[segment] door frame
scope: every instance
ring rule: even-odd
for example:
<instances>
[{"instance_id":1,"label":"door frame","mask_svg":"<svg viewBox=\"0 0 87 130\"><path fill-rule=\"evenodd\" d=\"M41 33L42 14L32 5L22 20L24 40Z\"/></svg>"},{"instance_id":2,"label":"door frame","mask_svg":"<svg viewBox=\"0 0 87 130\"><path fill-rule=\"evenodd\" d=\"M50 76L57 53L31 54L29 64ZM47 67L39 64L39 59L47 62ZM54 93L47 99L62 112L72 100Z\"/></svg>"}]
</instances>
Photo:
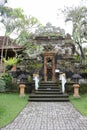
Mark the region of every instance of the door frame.
<instances>
[{"instance_id":1,"label":"door frame","mask_svg":"<svg viewBox=\"0 0 87 130\"><path fill-rule=\"evenodd\" d=\"M52 69L52 81L55 81L55 53L51 52L45 52L44 55L44 81L47 81L47 65L48 59L49 57L51 61L52 59L52 67L51 65Z\"/></svg>"}]
</instances>

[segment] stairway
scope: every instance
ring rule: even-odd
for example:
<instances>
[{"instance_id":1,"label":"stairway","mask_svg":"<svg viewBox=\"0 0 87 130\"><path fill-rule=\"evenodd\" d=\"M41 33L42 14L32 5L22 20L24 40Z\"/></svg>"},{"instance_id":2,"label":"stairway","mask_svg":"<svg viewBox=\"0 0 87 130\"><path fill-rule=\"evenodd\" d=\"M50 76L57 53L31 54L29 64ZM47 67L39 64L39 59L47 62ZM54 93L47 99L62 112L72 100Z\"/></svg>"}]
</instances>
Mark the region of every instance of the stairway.
<instances>
[{"instance_id":1,"label":"stairway","mask_svg":"<svg viewBox=\"0 0 87 130\"><path fill-rule=\"evenodd\" d=\"M60 102L69 101L68 94L64 93L64 95L60 90L60 89L57 84L58 83L50 81L48 82L42 82L41 81L40 86L37 91L36 89L33 94L32 92L29 96L29 100L27 101L38 102Z\"/></svg>"}]
</instances>

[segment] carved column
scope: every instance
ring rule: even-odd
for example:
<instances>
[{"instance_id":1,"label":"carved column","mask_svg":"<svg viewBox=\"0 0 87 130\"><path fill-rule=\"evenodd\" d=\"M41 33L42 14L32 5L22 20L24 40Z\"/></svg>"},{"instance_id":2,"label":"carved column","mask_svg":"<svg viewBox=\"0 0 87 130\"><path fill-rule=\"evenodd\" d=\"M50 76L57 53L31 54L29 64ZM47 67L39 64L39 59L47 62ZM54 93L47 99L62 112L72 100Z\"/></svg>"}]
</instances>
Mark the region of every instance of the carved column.
<instances>
[{"instance_id":1,"label":"carved column","mask_svg":"<svg viewBox=\"0 0 87 130\"><path fill-rule=\"evenodd\" d=\"M44 80L47 81L47 64L46 66L47 62L46 57L44 57Z\"/></svg>"},{"instance_id":2,"label":"carved column","mask_svg":"<svg viewBox=\"0 0 87 130\"><path fill-rule=\"evenodd\" d=\"M52 59L52 81L55 81L55 65L54 56Z\"/></svg>"},{"instance_id":3,"label":"carved column","mask_svg":"<svg viewBox=\"0 0 87 130\"><path fill-rule=\"evenodd\" d=\"M52 81L55 81L55 60L54 53L52 52L48 52L44 53L44 81L47 81L47 60L49 57L52 61Z\"/></svg>"}]
</instances>

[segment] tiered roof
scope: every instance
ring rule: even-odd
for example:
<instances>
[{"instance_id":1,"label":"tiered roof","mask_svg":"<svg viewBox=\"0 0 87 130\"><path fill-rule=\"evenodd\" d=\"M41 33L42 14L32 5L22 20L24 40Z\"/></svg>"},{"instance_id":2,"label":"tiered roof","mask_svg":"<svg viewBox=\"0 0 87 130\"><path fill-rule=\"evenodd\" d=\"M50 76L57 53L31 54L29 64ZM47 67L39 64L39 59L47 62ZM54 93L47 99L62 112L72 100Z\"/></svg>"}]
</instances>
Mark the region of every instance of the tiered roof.
<instances>
[{"instance_id":1,"label":"tiered roof","mask_svg":"<svg viewBox=\"0 0 87 130\"><path fill-rule=\"evenodd\" d=\"M21 46L14 42L13 39L9 38L10 37L0 36L0 50L1 50L3 46L3 49L23 49L23 46ZM3 43L4 43L4 44L3 45Z\"/></svg>"}]
</instances>

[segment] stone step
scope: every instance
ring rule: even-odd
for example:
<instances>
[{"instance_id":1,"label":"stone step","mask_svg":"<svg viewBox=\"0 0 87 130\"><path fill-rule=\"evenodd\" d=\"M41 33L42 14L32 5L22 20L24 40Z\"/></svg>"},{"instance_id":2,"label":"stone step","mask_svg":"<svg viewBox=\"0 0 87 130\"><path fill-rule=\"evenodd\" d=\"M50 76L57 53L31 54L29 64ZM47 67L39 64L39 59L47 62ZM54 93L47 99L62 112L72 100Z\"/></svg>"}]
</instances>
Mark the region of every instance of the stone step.
<instances>
[{"instance_id":1,"label":"stone step","mask_svg":"<svg viewBox=\"0 0 87 130\"><path fill-rule=\"evenodd\" d=\"M57 85L57 82L55 81L41 81L42 84L46 83L47 84L51 84L49 83L54 84L56 83Z\"/></svg>"},{"instance_id":2,"label":"stone step","mask_svg":"<svg viewBox=\"0 0 87 130\"><path fill-rule=\"evenodd\" d=\"M51 101L56 102L62 101L61 102L65 101L69 101L68 94L64 93L64 95L61 91L61 90L57 84L58 83L51 81L53 82L41 82L39 87L38 90L35 90L34 93L30 94L29 98L29 102L30 101L34 102L32 101L37 102L53 102Z\"/></svg>"},{"instance_id":3,"label":"stone step","mask_svg":"<svg viewBox=\"0 0 87 130\"><path fill-rule=\"evenodd\" d=\"M49 86L49 85L53 86L57 86L56 82L55 84L49 83L51 84L47 83L41 83L40 86L44 86L45 85Z\"/></svg>"},{"instance_id":4,"label":"stone step","mask_svg":"<svg viewBox=\"0 0 87 130\"><path fill-rule=\"evenodd\" d=\"M68 97L68 94L37 94L39 95L35 94L32 94L28 97L33 98L59 98L57 97L61 98L65 98Z\"/></svg>"},{"instance_id":5,"label":"stone step","mask_svg":"<svg viewBox=\"0 0 87 130\"><path fill-rule=\"evenodd\" d=\"M58 84L56 83L40 83L40 85L54 85L54 86Z\"/></svg>"},{"instance_id":6,"label":"stone step","mask_svg":"<svg viewBox=\"0 0 87 130\"><path fill-rule=\"evenodd\" d=\"M41 91L35 91L35 94L62 94L62 92L60 90L59 92L55 91L43 91L45 92Z\"/></svg>"},{"instance_id":7,"label":"stone step","mask_svg":"<svg viewBox=\"0 0 87 130\"><path fill-rule=\"evenodd\" d=\"M38 91L57 91L57 92L61 90L57 88L57 89L45 88L47 89L43 88L45 89L39 88Z\"/></svg>"},{"instance_id":8,"label":"stone step","mask_svg":"<svg viewBox=\"0 0 87 130\"><path fill-rule=\"evenodd\" d=\"M67 98L61 98L57 97L59 98L29 98L28 102L29 101L34 102L66 102L70 100Z\"/></svg>"},{"instance_id":9,"label":"stone step","mask_svg":"<svg viewBox=\"0 0 87 130\"><path fill-rule=\"evenodd\" d=\"M38 87L44 89L45 87L45 89L49 88L54 89L58 89L60 87L56 86L42 86Z\"/></svg>"}]
</instances>

